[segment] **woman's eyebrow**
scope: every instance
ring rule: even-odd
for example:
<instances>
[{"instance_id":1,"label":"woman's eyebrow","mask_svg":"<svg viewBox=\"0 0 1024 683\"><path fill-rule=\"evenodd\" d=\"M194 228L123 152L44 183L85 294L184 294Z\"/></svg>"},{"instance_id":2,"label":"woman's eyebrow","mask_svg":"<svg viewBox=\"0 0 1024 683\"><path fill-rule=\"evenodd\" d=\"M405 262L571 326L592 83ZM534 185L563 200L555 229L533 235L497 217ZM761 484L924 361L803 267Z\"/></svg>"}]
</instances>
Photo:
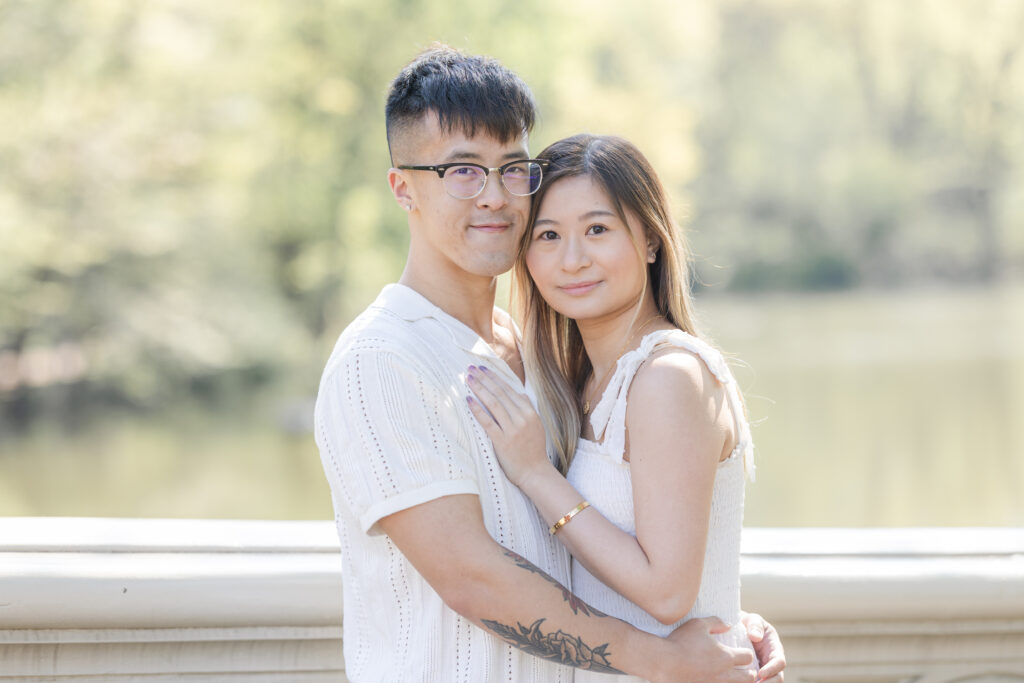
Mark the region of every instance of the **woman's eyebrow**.
<instances>
[{"instance_id":1,"label":"woman's eyebrow","mask_svg":"<svg viewBox=\"0 0 1024 683\"><path fill-rule=\"evenodd\" d=\"M597 209L585 213L580 216L580 220L584 220L598 216L609 216L616 217L615 213L611 211L603 209Z\"/></svg>"},{"instance_id":2,"label":"woman's eyebrow","mask_svg":"<svg viewBox=\"0 0 1024 683\"><path fill-rule=\"evenodd\" d=\"M578 220L583 221L600 216L606 216L617 217L617 214L609 210L603 209L595 209L580 215ZM556 224L559 222L554 219L548 218L539 218L534 221L534 226L545 224Z\"/></svg>"}]
</instances>

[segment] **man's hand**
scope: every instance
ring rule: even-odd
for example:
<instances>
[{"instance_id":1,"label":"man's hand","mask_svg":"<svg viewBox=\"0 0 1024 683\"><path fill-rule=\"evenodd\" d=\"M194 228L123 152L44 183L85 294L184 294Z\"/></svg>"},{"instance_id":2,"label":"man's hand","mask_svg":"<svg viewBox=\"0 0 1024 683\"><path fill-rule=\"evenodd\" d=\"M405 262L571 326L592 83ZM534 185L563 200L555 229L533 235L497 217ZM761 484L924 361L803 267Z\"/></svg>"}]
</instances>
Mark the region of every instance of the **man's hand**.
<instances>
[{"instance_id":1,"label":"man's hand","mask_svg":"<svg viewBox=\"0 0 1024 683\"><path fill-rule=\"evenodd\" d=\"M757 679L759 683L783 683L784 679L783 671L786 665L784 652L780 637L775 628L758 614L750 613L741 613L741 619L747 629L748 635L754 647L760 666Z\"/></svg>"},{"instance_id":2,"label":"man's hand","mask_svg":"<svg viewBox=\"0 0 1024 683\"><path fill-rule=\"evenodd\" d=\"M651 679L653 683L671 682L694 683L752 683L756 680L754 671L746 667L753 662L749 650L728 647L717 641L712 635L726 632L731 628L718 618L709 617L689 620L666 637L674 647L674 654L683 659L676 661L669 657L658 663L664 665L664 669Z\"/></svg>"}]
</instances>

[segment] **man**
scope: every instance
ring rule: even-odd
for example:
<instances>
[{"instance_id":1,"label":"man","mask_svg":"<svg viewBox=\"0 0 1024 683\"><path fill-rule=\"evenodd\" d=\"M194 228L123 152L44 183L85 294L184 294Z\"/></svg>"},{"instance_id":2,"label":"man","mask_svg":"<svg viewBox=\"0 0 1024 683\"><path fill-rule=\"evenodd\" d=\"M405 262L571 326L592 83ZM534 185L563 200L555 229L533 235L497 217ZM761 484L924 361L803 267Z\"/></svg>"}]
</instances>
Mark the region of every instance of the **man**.
<instances>
[{"instance_id":1,"label":"man","mask_svg":"<svg viewBox=\"0 0 1024 683\"><path fill-rule=\"evenodd\" d=\"M527 499L504 477L487 438L468 409L462 377L468 365L484 365L522 387L524 375L512 321L494 306L496 277L512 267L541 169L528 159L527 136L535 118L532 96L519 78L494 61L438 46L419 55L392 83L385 112L393 167L387 175L394 197L408 213L410 240L408 259L399 283L389 286L342 334L324 372L316 407L316 438L331 487L343 559L346 669L352 681L501 681L570 682L574 667L635 674L654 681L752 681L748 653L720 646L709 633L726 629L717 619L692 620L663 640L591 609L567 590L569 559ZM784 665L777 636L760 642L758 656L771 661L763 673L771 679Z\"/></svg>"}]
</instances>

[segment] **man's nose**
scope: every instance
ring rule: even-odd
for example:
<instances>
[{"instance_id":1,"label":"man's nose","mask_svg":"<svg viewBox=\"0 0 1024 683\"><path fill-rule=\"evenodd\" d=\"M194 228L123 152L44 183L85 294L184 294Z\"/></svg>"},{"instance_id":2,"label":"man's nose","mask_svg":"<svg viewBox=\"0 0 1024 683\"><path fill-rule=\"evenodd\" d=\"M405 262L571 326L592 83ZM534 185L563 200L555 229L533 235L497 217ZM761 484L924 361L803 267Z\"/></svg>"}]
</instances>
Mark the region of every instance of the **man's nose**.
<instances>
[{"instance_id":1,"label":"man's nose","mask_svg":"<svg viewBox=\"0 0 1024 683\"><path fill-rule=\"evenodd\" d=\"M478 206L493 209L503 208L508 202L508 198L500 175L497 170L491 170L488 175L483 189L476 199Z\"/></svg>"}]
</instances>

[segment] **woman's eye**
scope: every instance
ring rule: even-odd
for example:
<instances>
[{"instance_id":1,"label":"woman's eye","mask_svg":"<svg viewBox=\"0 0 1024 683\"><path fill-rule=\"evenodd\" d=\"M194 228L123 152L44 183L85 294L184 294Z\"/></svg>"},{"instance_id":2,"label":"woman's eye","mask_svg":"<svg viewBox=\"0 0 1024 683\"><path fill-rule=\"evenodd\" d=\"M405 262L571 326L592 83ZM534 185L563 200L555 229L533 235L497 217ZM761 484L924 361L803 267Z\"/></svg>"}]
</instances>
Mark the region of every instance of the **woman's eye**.
<instances>
[{"instance_id":1,"label":"woman's eye","mask_svg":"<svg viewBox=\"0 0 1024 683\"><path fill-rule=\"evenodd\" d=\"M601 234L607 231L607 228L602 225L596 224L588 227L588 234Z\"/></svg>"},{"instance_id":2,"label":"woman's eye","mask_svg":"<svg viewBox=\"0 0 1024 683\"><path fill-rule=\"evenodd\" d=\"M546 230L538 235L538 239L543 240L553 240L558 238L558 234L551 230Z\"/></svg>"}]
</instances>

